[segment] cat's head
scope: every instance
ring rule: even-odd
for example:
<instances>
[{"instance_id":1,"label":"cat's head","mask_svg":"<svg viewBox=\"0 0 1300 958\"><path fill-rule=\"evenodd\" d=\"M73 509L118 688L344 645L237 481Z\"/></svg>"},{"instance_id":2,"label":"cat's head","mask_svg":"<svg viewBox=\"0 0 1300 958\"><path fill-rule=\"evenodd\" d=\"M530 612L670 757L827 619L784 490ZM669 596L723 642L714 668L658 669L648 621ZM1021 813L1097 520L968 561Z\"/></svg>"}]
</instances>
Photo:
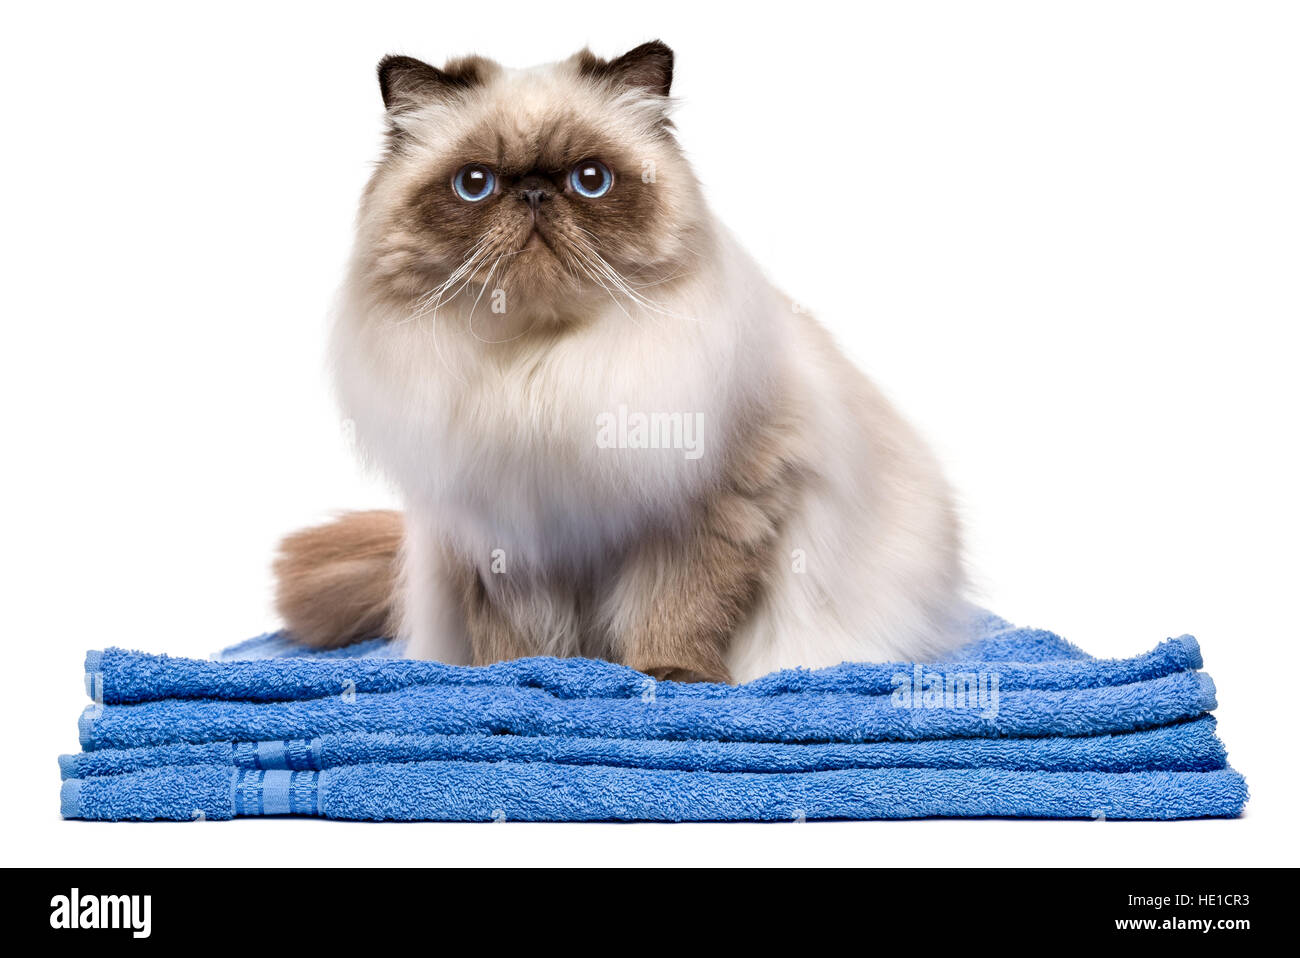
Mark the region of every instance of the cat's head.
<instances>
[{"instance_id":1,"label":"cat's head","mask_svg":"<svg viewBox=\"0 0 1300 958\"><path fill-rule=\"evenodd\" d=\"M387 149L363 199L357 260L371 292L427 312L432 303L473 300L484 294L482 311L501 306L510 313L558 321L576 318L591 304L614 296L630 306L642 295L637 290L690 272L706 217L695 180L673 136L667 114L673 66L672 50L655 40L607 62L585 50L562 62L514 71L478 56L454 60L440 69L409 57L389 56L379 64L379 80L388 120Z\"/></svg>"}]
</instances>

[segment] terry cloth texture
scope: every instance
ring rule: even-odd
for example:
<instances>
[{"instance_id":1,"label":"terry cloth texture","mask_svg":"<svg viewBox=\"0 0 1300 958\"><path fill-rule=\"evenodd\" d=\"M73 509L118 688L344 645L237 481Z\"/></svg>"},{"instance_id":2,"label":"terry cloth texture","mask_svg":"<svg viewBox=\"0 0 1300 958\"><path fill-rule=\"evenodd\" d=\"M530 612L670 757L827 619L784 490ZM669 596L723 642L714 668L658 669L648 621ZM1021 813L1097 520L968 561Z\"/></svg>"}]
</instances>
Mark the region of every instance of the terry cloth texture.
<instances>
[{"instance_id":1,"label":"terry cloth texture","mask_svg":"<svg viewBox=\"0 0 1300 958\"><path fill-rule=\"evenodd\" d=\"M302 815L344 819L483 821L715 821L993 816L1163 819L1239 815L1248 793L1215 734L1215 694L1194 639L1183 635L1133 658L1097 661L1049 631L1018 628L985 613L972 621L972 641L944 663L846 664L829 669L781 671L741 686L659 682L623 666L583 659L534 658L476 668L401 659L401 646L378 639L322 654L293 644L281 633L259 636L204 661L112 649L87 653L86 686L94 701L78 721L82 753L60 757L63 815L91 819L222 819L254 815Z\"/></svg>"}]
</instances>

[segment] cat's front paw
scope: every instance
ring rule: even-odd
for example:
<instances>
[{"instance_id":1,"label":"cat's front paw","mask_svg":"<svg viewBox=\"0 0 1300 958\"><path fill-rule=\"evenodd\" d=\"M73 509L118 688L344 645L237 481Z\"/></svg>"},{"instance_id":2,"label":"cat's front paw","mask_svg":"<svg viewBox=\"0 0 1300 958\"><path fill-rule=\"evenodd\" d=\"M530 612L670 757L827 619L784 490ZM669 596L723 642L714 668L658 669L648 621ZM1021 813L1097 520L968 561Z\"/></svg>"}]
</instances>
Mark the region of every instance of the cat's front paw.
<instances>
[{"instance_id":1,"label":"cat's front paw","mask_svg":"<svg viewBox=\"0 0 1300 958\"><path fill-rule=\"evenodd\" d=\"M674 666L658 666L638 669L659 681L731 684L731 679L726 669L702 671L694 669Z\"/></svg>"}]
</instances>

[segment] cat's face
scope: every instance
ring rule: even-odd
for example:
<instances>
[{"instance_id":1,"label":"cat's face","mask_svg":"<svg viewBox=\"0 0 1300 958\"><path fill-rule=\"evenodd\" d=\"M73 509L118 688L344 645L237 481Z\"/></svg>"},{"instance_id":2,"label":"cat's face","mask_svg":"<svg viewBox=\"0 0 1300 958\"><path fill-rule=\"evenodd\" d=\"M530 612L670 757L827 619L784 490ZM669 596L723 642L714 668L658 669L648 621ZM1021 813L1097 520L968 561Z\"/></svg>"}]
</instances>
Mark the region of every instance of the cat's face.
<instances>
[{"instance_id":1,"label":"cat's face","mask_svg":"<svg viewBox=\"0 0 1300 958\"><path fill-rule=\"evenodd\" d=\"M576 319L597 299L635 304L638 288L689 272L704 215L695 181L670 131L666 116L673 55L664 45L652 42L608 63L585 51L559 64L513 72L480 57L454 61L441 70L408 58L391 56L380 64L380 81L390 125L389 148L367 190L361 217L359 255L372 291L421 313L435 303L482 301L480 310L561 321Z\"/></svg>"}]
</instances>

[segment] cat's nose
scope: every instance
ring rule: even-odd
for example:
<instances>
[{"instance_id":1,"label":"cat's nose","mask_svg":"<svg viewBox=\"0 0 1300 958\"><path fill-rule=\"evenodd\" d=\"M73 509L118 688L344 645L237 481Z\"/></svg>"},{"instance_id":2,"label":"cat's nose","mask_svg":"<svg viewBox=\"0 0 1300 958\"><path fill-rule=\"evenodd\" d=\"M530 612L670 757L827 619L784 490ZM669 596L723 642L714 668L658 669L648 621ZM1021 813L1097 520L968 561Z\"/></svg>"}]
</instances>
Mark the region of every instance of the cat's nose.
<instances>
[{"instance_id":1,"label":"cat's nose","mask_svg":"<svg viewBox=\"0 0 1300 958\"><path fill-rule=\"evenodd\" d=\"M518 195L530 206L533 211L537 211L543 202L550 199L554 193L554 187L550 182L542 177L531 175L521 180L517 186Z\"/></svg>"}]
</instances>

